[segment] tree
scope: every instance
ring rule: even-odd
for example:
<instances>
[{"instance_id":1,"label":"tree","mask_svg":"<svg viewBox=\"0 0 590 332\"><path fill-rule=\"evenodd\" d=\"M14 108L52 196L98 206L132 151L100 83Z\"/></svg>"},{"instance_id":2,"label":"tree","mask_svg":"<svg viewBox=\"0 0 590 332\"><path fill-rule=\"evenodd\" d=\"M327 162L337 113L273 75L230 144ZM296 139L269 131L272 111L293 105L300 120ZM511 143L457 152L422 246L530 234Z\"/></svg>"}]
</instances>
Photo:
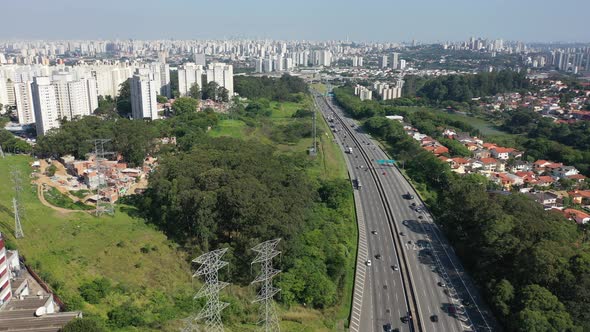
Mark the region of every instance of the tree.
<instances>
[{"instance_id":1,"label":"tree","mask_svg":"<svg viewBox=\"0 0 590 332\"><path fill-rule=\"evenodd\" d=\"M132 111L131 104L131 96L130 79L125 80L120 86L119 95L117 99L117 111L121 116L126 117L130 116Z\"/></svg>"},{"instance_id":2,"label":"tree","mask_svg":"<svg viewBox=\"0 0 590 332\"><path fill-rule=\"evenodd\" d=\"M192 113L197 111L198 104L198 100L194 99L190 97L180 97L175 100L172 106L172 110L173 110L175 115L180 115L186 113Z\"/></svg>"},{"instance_id":3,"label":"tree","mask_svg":"<svg viewBox=\"0 0 590 332\"><path fill-rule=\"evenodd\" d=\"M107 313L108 319L109 319L108 324L113 327L118 328L123 328L128 326L132 326L137 327L142 326L145 322L144 311L131 302L129 301L114 308Z\"/></svg>"},{"instance_id":4,"label":"tree","mask_svg":"<svg viewBox=\"0 0 590 332\"><path fill-rule=\"evenodd\" d=\"M202 98L205 100L209 99L213 100L217 100L217 95L219 86L216 82L212 81L211 81L206 84L205 85L202 90Z\"/></svg>"},{"instance_id":5,"label":"tree","mask_svg":"<svg viewBox=\"0 0 590 332\"><path fill-rule=\"evenodd\" d=\"M229 91L224 87L219 87L217 93L217 100L219 101L228 102L229 100Z\"/></svg>"},{"instance_id":6,"label":"tree","mask_svg":"<svg viewBox=\"0 0 590 332\"><path fill-rule=\"evenodd\" d=\"M190 88L188 94L191 97L197 100L201 100L202 98L202 96L200 88L198 84L198 83L195 82Z\"/></svg>"},{"instance_id":7,"label":"tree","mask_svg":"<svg viewBox=\"0 0 590 332\"><path fill-rule=\"evenodd\" d=\"M52 164L53 165L48 166L46 170L46 175L50 177L54 176L56 171L57 171L57 167L56 166Z\"/></svg>"},{"instance_id":8,"label":"tree","mask_svg":"<svg viewBox=\"0 0 590 332\"><path fill-rule=\"evenodd\" d=\"M162 95L157 95L157 102L163 104L168 102L168 98Z\"/></svg>"},{"instance_id":9,"label":"tree","mask_svg":"<svg viewBox=\"0 0 590 332\"><path fill-rule=\"evenodd\" d=\"M98 323L96 319L86 318L76 318L65 325L60 331L63 332L106 332L105 328Z\"/></svg>"}]
</instances>

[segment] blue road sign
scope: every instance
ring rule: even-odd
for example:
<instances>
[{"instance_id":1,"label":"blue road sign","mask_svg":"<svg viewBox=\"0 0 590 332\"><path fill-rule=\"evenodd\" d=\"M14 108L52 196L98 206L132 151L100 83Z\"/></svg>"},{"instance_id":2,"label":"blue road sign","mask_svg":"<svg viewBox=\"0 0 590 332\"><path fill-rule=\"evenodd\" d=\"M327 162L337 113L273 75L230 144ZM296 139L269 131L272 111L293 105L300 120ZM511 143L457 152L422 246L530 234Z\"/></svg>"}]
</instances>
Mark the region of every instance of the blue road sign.
<instances>
[{"instance_id":1,"label":"blue road sign","mask_svg":"<svg viewBox=\"0 0 590 332\"><path fill-rule=\"evenodd\" d=\"M383 165L394 165L395 161L396 160L377 160L377 163Z\"/></svg>"}]
</instances>

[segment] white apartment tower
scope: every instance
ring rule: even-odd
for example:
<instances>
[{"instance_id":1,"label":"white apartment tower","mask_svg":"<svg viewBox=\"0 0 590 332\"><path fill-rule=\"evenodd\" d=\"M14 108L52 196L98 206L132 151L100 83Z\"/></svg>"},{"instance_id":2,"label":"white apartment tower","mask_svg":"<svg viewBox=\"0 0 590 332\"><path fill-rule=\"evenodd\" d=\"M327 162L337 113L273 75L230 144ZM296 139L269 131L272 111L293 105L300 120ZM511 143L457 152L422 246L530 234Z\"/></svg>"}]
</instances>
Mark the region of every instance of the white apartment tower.
<instances>
[{"instance_id":1,"label":"white apartment tower","mask_svg":"<svg viewBox=\"0 0 590 332\"><path fill-rule=\"evenodd\" d=\"M59 128L59 115L56 91L55 87L51 83L50 77L44 76L40 76L38 77L34 77L32 86L33 96L33 101L35 114L37 133L39 135L44 135L50 128Z\"/></svg>"},{"instance_id":2,"label":"white apartment tower","mask_svg":"<svg viewBox=\"0 0 590 332\"><path fill-rule=\"evenodd\" d=\"M183 96L187 96L191 88L196 82L201 90L203 88L202 79L202 75L205 73L202 65L198 65L194 63L186 63L178 69L178 78L179 82L178 86L180 95Z\"/></svg>"},{"instance_id":3,"label":"white apartment tower","mask_svg":"<svg viewBox=\"0 0 590 332\"><path fill-rule=\"evenodd\" d=\"M15 83L14 86L15 99L16 103L18 119L20 125L35 123L35 111L33 103L33 99L32 82L29 81L21 83Z\"/></svg>"},{"instance_id":4,"label":"white apartment tower","mask_svg":"<svg viewBox=\"0 0 590 332\"><path fill-rule=\"evenodd\" d=\"M157 63L151 63L150 66L151 71L153 72L155 81L159 84L158 90L159 94L168 98L172 97L171 93L170 76L170 69L168 64L156 62Z\"/></svg>"},{"instance_id":5,"label":"white apartment tower","mask_svg":"<svg viewBox=\"0 0 590 332\"><path fill-rule=\"evenodd\" d=\"M11 283L10 282L11 272L9 268L8 263L7 251L5 247L4 241L1 232L0 235L0 308L11 299L12 295Z\"/></svg>"},{"instance_id":6,"label":"white apartment tower","mask_svg":"<svg viewBox=\"0 0 590 332\"><path fill-rule=\"evenodd\" d=\"M399 69L399 53L395 52L393 52L392 55L392 69Z\"/></svg>"},{"instance_id":7,"label":"white apartment tower","mask_svg":"<svg viewBox=\"0 0 590 332\"><path fill-rule=\"evenodd\" d=\"M234 92L233 87L233 66L222 63L210 63L206 72L207 78L207 83L214 81L221 87L223 87L228 90L228 94L230 98L232 97Z\"/></svg>"},{"instance_id":8,"label":"white apartment tower","mask_svg":"<svg viewBox=\"0 0 590 332\"><path fill-rule=\"evenodd\" d=\"M135 73L130 82L131 94L132 118L135 119L150 119L154 120L158 118L157 101L156 97L160 87L160 82L155 81L153 73L146 69L142 68L136 70L136 75Z\"/></svg>"}]
</instances>

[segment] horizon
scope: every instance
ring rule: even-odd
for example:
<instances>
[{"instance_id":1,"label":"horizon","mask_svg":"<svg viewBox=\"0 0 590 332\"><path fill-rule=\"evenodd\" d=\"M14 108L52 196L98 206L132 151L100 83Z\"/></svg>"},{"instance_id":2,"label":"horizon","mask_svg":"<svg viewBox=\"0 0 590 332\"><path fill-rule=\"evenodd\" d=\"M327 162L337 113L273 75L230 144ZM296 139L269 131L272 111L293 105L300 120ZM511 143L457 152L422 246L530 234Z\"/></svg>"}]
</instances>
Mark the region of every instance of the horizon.
<instances>
[{"instance_id":1,"label":"horizon","mask_svg":"<svg viewBox=\"0 0 590 332\"><path fill-rule=\"evenodd\" d=\"M0 31L0 40L177 40L218 40L229 39L311 41L340 41L348 39L352 41L382 43L402 43L414 40L429 44L465 40L472 36L478 36L485 39L502 39L508 41L523 41L529 43L590 43L590 37L585 26L585 13L590 12L590 2L581 0L565 0L560 4L560 8L568 8L567 16L552 10L548 0L524 0L514 3L504 0L493 0L483 3L467 0L452 0L442 3L432 0L408 3L398 1L370 0L360 4L349 0L320 2L302 0L299 5L290 7L280 3L267 0L254 0L247 3L228 1L222 5L209 1L197 4L183 0L172 0L167 2L131 0L123 2L112 0L107 0L97 3L69 0L58 0L50 2L39 0L27 0L19 2L10 2L3 5L6 13L26 14L27 24L23 25L23 15L7 15L3 22L8 26L17 28Z\"/></svg>"}]
</instances>

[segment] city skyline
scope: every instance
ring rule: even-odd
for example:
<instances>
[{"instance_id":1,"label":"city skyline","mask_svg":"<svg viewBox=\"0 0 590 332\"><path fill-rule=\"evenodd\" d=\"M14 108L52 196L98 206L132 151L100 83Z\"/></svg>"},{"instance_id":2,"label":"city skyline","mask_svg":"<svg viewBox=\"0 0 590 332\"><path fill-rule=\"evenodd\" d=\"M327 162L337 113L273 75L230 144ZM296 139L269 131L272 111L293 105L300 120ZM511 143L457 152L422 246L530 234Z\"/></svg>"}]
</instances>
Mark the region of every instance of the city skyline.
<instances>
[{"instance_id":1,"label":"city skyline","mask_svg":"<svg viewBox=\"0 0 590 332\"><path fill-rule=\"evenodd\" d=\"M37 0L18 1L4 4L5 12L25 15L6 15L3 21L6 25L15 28L0 31L0 39L189 39L260 38L291 40L338 40L400 42L415 40L426 42L440 42L450 40L461 40L471 36L531 42L590 42L584 26L585 19L584 14L590 10L590 2L579 0L567 0L560 3L560 8L569 10L555 11L549 1L524 0L514 3L504 0L487 1L483 3L465 0L453 0L442 3L434 0L424 0L412 3L397 1L372 0L361 3L346 0L317 2L303 0L296 6L286 6L282 2L259 0L246 2L230 1L221 4L210 1L195 3L183 0L161 1L121 1L107 0L97 3L63 0L48 2ZM23 26L23 16L29 23Z\"/></svg>"}]
</instances>

